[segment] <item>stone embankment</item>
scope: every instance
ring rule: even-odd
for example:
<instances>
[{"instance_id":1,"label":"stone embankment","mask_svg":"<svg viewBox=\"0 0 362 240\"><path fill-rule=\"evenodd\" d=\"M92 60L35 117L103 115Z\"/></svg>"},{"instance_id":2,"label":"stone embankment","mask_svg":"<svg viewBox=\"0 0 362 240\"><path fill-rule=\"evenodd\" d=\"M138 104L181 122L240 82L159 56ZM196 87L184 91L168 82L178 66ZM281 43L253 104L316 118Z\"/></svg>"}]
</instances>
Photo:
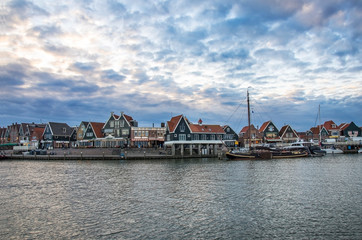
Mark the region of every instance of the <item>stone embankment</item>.
<instances>
[{"instance_id":1,"label":"stone embankment","mask_svg":"<svg viewBox=\"0 0 362 240\"><path fill-rule=\"evenodd\" d=\"M145 148L128 148L124 149L116 148L67 148L63 149L55 149L47 150L45 155L14 154L13 150L6 150L5 153L8 159L29 160L134 160L157 159L169 159L192 158L214 158L218 157L221 158L221 155L217 156L211 155L191 155L193 156L186 155L182 156L180 155L176 155L172 156L170 152L163 149Z\"/></svg>"}]
</instances>

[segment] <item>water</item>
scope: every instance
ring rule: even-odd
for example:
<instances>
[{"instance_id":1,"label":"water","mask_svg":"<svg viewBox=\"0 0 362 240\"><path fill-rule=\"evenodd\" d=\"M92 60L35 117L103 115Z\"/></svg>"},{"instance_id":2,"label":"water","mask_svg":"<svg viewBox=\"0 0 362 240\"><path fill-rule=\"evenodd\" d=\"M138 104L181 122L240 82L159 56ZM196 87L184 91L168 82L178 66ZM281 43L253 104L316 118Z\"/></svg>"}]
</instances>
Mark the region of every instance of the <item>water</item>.
<instances>
[{"instance_id":1,"label":"water","mask_svg":"<svg viewBox=\"0 0 362 240\"><path fill-rule=\"evenodd\" d=\"M271 239L362 239L362 154L358 155L338 155L318 158L260 161L241 161L229 162L211 159L140 161L0 161L0 239L248 239L252 238Z\"/></svg>"}]
</instances>

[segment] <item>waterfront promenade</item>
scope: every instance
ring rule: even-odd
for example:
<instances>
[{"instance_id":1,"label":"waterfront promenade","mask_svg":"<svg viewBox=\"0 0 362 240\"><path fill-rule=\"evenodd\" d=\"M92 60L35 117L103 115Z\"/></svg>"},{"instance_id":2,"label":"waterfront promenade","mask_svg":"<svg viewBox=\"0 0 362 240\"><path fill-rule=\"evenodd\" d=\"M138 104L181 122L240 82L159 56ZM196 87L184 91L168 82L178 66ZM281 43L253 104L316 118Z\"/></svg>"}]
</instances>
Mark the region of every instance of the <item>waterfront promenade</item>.
<instances>
[{"instance_id":1,"label":"waterfront promenade","mask_svg":"<svg viewBox=\"0 0 362 240\"><path fill-rule=\"evenodd\" d=\"M221 157L221 155L191 155L193 156L186 155L182 156L180 155L176 155L172 156L170 152L166 150L162 149L146 148L128 148L124 149L116 148L64 148L66 149L59 148L48 150L46 155L32 155L14 154L12 150L6 150L5 153L8 159L29 160L133 160L156 159L170 159L193 158L210 158Z\"/></svg>"}]
</instances>

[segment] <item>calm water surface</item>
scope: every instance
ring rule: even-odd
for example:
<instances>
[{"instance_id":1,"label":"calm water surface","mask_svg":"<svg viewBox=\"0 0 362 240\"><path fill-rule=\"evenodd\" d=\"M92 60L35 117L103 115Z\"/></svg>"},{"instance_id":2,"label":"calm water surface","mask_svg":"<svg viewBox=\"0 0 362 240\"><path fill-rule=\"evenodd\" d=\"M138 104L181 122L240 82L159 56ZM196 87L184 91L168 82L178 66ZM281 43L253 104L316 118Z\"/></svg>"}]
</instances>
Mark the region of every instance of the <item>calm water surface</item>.
<instances>
[{"instance_id":1,"label":"calm water surface","mask_svg":"<svg viewBox=\"0 0 362 240\"><path fill-rule=\"evenodd\" d=\"M320 158L260 161L241 161L229 162L217 160L203 159L156 161L0 161L0 239L248 239L252 238L271 239L362 239L362 154L359 155L339 155Z\"/></svg>"}]
</instances>

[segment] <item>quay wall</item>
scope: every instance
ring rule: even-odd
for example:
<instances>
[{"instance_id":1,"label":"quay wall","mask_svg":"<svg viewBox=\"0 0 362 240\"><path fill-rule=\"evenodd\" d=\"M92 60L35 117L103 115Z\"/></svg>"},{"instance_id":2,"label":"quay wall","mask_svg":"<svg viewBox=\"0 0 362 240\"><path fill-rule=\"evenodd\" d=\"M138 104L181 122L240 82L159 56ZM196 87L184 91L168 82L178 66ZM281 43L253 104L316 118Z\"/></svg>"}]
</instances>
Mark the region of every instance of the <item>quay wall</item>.
<instances>
[{"instance_id":1,"label":"quay wall","mask_svg":"<svg viewBox=\"0 0 362 240\"><path fill-rule=\"evenodd\" d=\"M191 155L187 154L181 155L180 154L172 155L169 152L162 149L138 148L130 148L126 149L114 148L67 148L65 149L56 149L48 150L46 155L26 155L14 152L10 150L4 152L7 158L7 159L16 160L139 160L176 159L199 158L224 158L222 153L215 155L201 155L195 154Z\"/></svg>"}]
</instances>

